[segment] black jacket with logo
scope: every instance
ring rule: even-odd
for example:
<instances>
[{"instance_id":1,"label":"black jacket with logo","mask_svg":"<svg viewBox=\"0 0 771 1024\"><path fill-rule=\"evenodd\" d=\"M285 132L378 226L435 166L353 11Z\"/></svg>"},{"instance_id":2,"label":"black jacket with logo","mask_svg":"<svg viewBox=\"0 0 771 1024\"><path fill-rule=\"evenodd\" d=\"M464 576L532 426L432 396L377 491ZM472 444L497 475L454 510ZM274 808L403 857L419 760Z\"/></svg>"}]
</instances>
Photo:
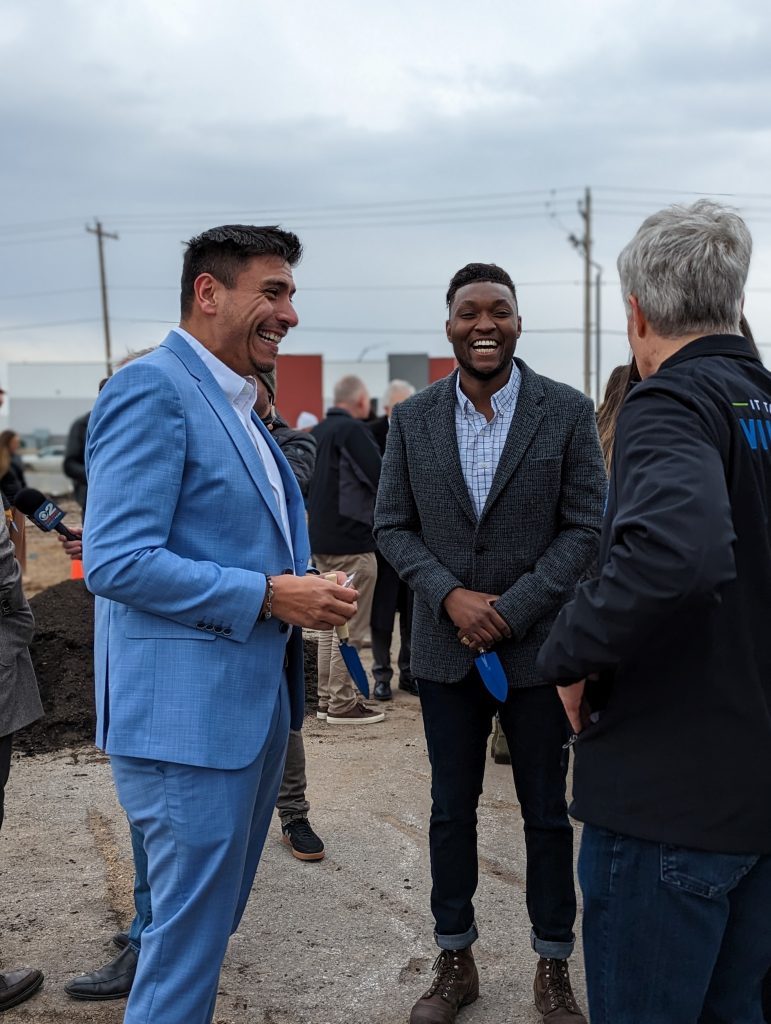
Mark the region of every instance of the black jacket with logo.
<instances>
[{"instance_id":1,"label":"black jacket with logo","mask_svg":"<svg viewBox=\"0 0 771 1024\"><path fill-rule=\"evenodd\" d=\"M381 457L373 436L362 421L356 419L343 409L332 407L323 421L312 429L317 445L317 461L308 496L309 530L312 552L323 554L355 554L373 552L376 547L372 531L375 499L381 468Z\"/></svg>"},{"instance_id":2,"label":"black jacket with logo","mask_svg":"<svg viewBox=\"0 0 771 1024\"><path fill-rule=\"evenodd\" d=\"M542 677L566 684L596 672L600 680L587 684L588 702L600 715L576 741L573 816L586 822L638 838L717 852L769 854L771 850L771 384L770 375L740 336L709 336L686 345L629 394L618 420L607 512L601 542L599 578L581 585L574 600L563 609L537 659Z\"/></svg>"}]
</instances>

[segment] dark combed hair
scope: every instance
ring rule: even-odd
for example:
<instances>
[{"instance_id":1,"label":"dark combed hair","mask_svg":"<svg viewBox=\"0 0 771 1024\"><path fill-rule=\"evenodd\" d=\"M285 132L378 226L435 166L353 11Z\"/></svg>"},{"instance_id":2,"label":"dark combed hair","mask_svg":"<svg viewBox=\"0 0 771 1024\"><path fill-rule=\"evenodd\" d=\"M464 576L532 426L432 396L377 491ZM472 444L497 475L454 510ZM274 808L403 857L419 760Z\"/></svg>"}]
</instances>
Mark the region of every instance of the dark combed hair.
<instances>
[{"instance_id":1,"label":"dark combed hair","mask_svg":"<svg viewBox=\"0 0 771 1024\"><path fill-rule=\"evenodd\" d=\"M451 305L457 291L466 285L477 282L489 282L503 284L511 290L515 303L517 299L514 282L506 271L494 264L470 263L456 272L449 284L446 298L448 309Z\"/></svg>"},{"instance_id":2,"label":"dark combed hair","mask_svg":"<svg viewBox=\"0 0 771 1024\"><path fill-rule=\"evenodd\" d=\"M302 258L302 245L297 235L275 226L225 225L207 230L187 243L183 263L180 303L182 316L187 316L192 308L195 280L201 273L209 273L227 288L235 287L238 276L252 258L263 256L277 256L294 267Z\"/></svg>"}]
</instances>

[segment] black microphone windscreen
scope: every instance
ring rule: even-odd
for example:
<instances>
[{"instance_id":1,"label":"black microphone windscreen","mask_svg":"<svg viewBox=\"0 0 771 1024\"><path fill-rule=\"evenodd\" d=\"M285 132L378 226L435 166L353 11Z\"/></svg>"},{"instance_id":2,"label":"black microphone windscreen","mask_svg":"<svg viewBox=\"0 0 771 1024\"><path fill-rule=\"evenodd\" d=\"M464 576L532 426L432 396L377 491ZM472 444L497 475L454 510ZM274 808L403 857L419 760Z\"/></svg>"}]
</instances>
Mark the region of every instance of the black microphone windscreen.
<instances>
[{"instance_id":1,"label":"black microphone windscreen","mask_svg":"<svg viewBox=\"0 0 771 1024\"><path fill-rule=\"evenodd\" d=\"M46 531L54 530L64 517L65 513L55 502L36 489L32 488L24 488L17 493L14 500L14 504L22 513L33 521L37 526Z\"/></svg>"}]
</instances>

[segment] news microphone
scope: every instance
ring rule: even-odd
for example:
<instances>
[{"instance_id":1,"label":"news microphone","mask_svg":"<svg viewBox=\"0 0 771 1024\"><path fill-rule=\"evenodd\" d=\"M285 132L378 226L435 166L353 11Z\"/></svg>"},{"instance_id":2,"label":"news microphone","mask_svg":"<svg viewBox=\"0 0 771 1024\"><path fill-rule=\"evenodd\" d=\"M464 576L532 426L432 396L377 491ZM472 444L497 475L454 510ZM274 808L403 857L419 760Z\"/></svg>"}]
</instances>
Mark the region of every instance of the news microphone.
<instances>
[{"instance_id":1,"label":"news microphone","mask_svg":"<svg viewBox=\"0 0 771 1024\"><path fill-rule=\"evenodd\" d=\"M24 488L17 493L14 500L14 505L31 521L42 530L46 532L55 531L69 540L77 540L81 539L61 523L66 513L52 500L34 488Z\"/></svg>"}]
</instances>

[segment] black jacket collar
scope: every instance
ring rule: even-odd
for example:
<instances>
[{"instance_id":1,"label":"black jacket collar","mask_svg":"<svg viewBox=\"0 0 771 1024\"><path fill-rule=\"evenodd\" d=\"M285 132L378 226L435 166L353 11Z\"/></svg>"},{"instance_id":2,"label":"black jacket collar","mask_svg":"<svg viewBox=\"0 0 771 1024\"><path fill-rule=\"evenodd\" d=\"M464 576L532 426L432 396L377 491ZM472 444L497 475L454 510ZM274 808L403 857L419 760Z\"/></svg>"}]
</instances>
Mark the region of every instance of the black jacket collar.
<instances>
[{"instance_id":1,"label":"black jacket collar","mask_svg":"<svg viewBox=\"0 0 771 1024\"><path fill-rule=\"evenodd\" d=\"M716 334L699 338L689 343L662 363L659 369L671 367L689 359L704 356L733 356L759 360L751 349L747 339L739 335Z\"/></svg>"}]
</instances>

